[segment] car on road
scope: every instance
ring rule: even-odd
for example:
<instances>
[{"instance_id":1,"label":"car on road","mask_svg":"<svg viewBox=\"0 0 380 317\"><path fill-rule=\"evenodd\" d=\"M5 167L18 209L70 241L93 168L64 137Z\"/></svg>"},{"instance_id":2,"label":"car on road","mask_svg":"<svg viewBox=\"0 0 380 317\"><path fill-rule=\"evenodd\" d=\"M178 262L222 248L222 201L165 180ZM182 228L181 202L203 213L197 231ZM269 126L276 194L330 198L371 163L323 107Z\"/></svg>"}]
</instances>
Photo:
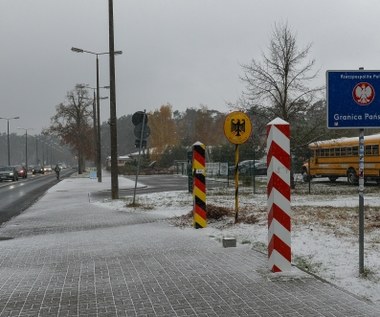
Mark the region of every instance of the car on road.
<instances>
[{"instance_id":1,"label":"car on road","mask_svg":"<svg viewBox=\"0 0 380 317\"><path fill-rule=\"evenodd\" d=\"M51 173L53 170L51 166L44 166L43 169L44 173Z\"/></svg>"},{"instance_id":2,"label":"car on road","mask_svg":"<svg viewBox=\"0 0 380 317\"><path fill-rule=\"evenodd\" d=\"M43 174L44 172L43 166L42 168L40 165L35 166L32 170L32 173L33 175L38 174Z\"/></svg>"},{"instance_id":3,"label":"car on road","mask_svg":"<svg viewBox=\"0 0 380 317\"><path fill-rule=\"evenodd\" d=\"M58 164L61 169L62 171L62 169L66 169L67 167L68 166L64 163L58 163Z\"/></svg>"},{"instance_id":4,"label":"car on road","mask_svg":"<svg viewBox=\"0 0 380 317\"><path fill-rule=\"evenodd\" d=\"M17 166L14 166L17 171L18 177L21 178L27 178L27 170L24 166L20 165L15 165Z\"/></svg>"},{"instance_id":5,"label":"car on road","mask_svg":"<svg viewBox=\"0 0 380 317\"><path fill-rule=\"evenodd\" d=\"M17 181L18 181L18 174L16 168L13 166L6 166L4 167L0 167L0 181L6 180Z\"/></svg>"}]
</instances>

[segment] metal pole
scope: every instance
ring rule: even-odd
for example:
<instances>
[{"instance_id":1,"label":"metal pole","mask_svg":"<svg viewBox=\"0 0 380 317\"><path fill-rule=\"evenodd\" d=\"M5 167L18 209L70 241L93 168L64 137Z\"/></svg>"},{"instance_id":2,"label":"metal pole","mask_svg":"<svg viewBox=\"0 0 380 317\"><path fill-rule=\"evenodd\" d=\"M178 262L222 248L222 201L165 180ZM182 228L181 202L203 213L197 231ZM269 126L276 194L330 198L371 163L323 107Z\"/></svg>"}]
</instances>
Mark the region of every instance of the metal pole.
<instances>
[{"instance_id":1,"label":"metal pole","mask_svg":"<svg viewBox=\"0 0 380 317\"><path fill-rule=\"evenodd\" d=\"M7 119L7 139L8 155L8 166L12 165L10 163L10 142L9 127L9 120L11 119Z\"/></svg>"},{"instance_id":2,"label":"metal pole","mask_svg":"<svg viewBox=\"0 0 380 317\"><path fill-rule=\"evenodd\" d=\"M36 137L36 165L38 165L39 160L39 156L38 158L39 155L38 150L38 137Z\"/></svg>"},{"instance_id":3,"label":"metal pole","mask_svg":"<svg viewBox=\"0 0 380 317\"><path fill-rule=\"evenodd\" d=\"M27 170L28 161L28 157L27 150L28 150L27 143L27 129L25 129L25 166Z\"/></svg>"},{"instance_id":4,"label":"metal pole","mask_svg":"<svg viewBox=\"0 0 380 317\"><path fill-rule=\"evenodd\" d=\"M238 168L239 158L239 148L237 143L235 146L235 166L234 171L235 189L235 225L238 221L239 205L238 199L239 183L239 172Z\"/></svg>"},{"instance_id":5,"label":"metal pole","mask_svg":"<svg viewBox=\"0 0 380 317\"><path fill-rule=\"evenodd\" d=\"M364 140L364 129L360 129L359 138L359 274L364 274L364 155L365 151Z\"/></svg>"},{"instance_id":6,"label":"metal pole","mask_svg":"<svg viewBox=\"0 0 380 317\"><path fill-rule=\"evenodd\" d=\"M144 109L144 113L142 123L142 127L140 135L139 149L138 156L138 162L136 174L135 181L134 193L133 198L133 203L131 204L135 205L135 199L137 187L138 177L140 169L141 159L141 151L143 143L143 139L145 127L146 116L146 112Z\"/></svg>"},{"instance_id":7,"label":"metal pole","mask_svg":"<svg viewBox=\"0 0 380 317\"><path fill-rule=\"evenodd\" d=\"M307 174L308 182L308 192L310 195L311 191L311 175L310 166L311 160L310 158L311 154L309 154L308 163L308 168L307 172L308 176Z\"/></svg>"},{"instance_id":8,"label":"metal pole","mask_svg":"<svg viewBox=\"0 0 380 317\"><path fill-rule=\"evenodd\" d=\"M96 123L96 94L94 89L93 91L93 128L94 146L95 150L94 157L94 163L96 167L97 165L97 133L96 128L97 130Z\"/></svg>"},{"instance_id":9,"label":"metal pole","mask_svg":"<svg viewBox=\"0 0 380 317\"><path fill-rule=\"evenodd\" d=\"M45 164L45 144L43 140L42 142L42 164L40 164L42 168Z\"/></svg>"},{"instance_id":10,"label":"metal pole","mask_svg":"<svg viewBox=\"0 0 380 317\"><path fill-rule=\"evenodd\" d=\"M255 148L253 151L253 169L250 170L253 170L253 178L252 176L253 182L253 194L256 194L256 166L255 161L256 163Z\"/></svg>"},{"instance_id":11,"label":"metal pole","mask_svg":"<svg viewBox=\"0 0 380 317\"><path fill-rule=\"evenodd\" d=\"M360 129L359 132L359 274L364 274L364 157L365 153L364 136L364 129ZM364 70L364 68L360 66L359 70Z\"/></svg>"},{"instance_id":12,"label":"metal pole","mask_svg":"<svg viewBox=\"0 0 380 317\"><path fill-rule=\"evenodd\" d=\"M10 151L10 123L9 121L13 119L19 119L20 117L18 116L16 117L9 118L1 117L0 118L1 119L7 120L7 140L8 156L8 166L12 165L11 164Z\"/></svg>"},{"instance_id":13,"label":"metal pole","mask_svg":"<svg viewBox=\"0 0 380 317\"><path fill-rule=\"evenodd\" d=\"M109 51L110 73L110 127L111 149L111 185L112 199L119 199L118 173L117 156L117 128L116 105L115 78L115 64L114 53L115 55L114 46L114 34L113 11L113 0L108 0L109 8Z\"/></svg>"},{"instance_id":14,"label":"metal pole","mask_svg":"<svg viewBox=\"0 0 380 317\"><path fill-rule=\"evenodd\" d=\"M100 103L99 82L99 62L98 55L96 55L96 80L97 100L96 98L97 104L97 125L96 123L97 129L96 147L97 151L97 158L96 162L97 168L97 172L98 182L102 182L101 158L101 144L100 123Z\"/></svg>"}]
</instances>

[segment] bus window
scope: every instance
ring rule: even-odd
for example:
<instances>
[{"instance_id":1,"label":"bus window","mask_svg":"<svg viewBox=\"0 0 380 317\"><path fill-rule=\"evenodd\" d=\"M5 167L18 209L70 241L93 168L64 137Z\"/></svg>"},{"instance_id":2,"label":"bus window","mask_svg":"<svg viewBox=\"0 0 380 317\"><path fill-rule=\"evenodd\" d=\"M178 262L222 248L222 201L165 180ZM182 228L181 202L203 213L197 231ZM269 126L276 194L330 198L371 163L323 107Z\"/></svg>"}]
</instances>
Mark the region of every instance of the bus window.
<instances>
[{"instance_id":1,"label":"bus window","mask_svg":"<svg viewBox=\"0 0 380 317\"><path fill-rule=\"evenodd\" d=\"M358 147L356 146L352 148L352 155L357 156L358 154Z\"/></svg>"}]
</instances>

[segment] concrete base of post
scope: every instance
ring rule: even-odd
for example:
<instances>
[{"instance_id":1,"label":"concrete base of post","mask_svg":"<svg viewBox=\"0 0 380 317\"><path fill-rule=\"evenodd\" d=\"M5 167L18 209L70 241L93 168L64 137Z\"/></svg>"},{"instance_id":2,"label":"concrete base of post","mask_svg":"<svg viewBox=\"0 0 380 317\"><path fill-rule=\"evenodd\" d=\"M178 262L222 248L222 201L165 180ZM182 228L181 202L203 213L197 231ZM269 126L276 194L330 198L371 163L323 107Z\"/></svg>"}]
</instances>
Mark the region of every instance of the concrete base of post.
<instances>
[{"instance_id":1,"label":"concrete base of post","mask_svg":"<svg viewBox=\"0 0 380 317\"><path fill-rule=\"evenodd\" d=\"M223 237L222 241L223 247L227 248L228 247L236 247L236 238L232 237Z\"/></svg>"}]
</instances>

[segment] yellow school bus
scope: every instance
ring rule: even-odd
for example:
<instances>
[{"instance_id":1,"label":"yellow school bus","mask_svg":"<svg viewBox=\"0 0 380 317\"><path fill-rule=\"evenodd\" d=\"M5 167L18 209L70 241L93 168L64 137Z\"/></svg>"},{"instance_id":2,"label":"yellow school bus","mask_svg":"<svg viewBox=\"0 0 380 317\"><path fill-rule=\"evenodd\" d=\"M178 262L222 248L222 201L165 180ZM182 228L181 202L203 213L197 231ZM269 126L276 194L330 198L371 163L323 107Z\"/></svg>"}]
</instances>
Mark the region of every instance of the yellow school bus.
<instances>
[{"instance_id":1,"label":"yellow school bus","mask_svg":"<svg viewBox=\"0 0 380 317\"><path fill-rule=\"evenodd\" d=\"M305 163L302 168L302 172L305 180L316 177L328 177L333 182L339 177L347 177L348 183L352 184L357 183L358 179L359 165L359 137L349 137L315 142L309 144L309 149L312 151L310 161ZM380 140L380 134L375 134L364 137L365 150L364 163L364 174L365 180L373 179L380 182L380 156L379 152Z\"/></svg>"}]
</instances>

